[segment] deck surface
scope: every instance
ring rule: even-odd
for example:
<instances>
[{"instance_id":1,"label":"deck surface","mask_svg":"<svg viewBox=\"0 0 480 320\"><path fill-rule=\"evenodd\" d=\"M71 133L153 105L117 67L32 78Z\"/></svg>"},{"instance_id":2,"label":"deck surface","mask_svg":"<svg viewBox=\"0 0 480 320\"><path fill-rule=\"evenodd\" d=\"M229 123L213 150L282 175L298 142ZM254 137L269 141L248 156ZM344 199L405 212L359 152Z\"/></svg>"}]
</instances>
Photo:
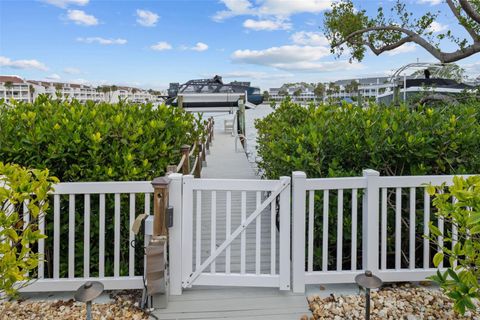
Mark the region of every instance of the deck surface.
<instances>
[{"instance_id":1,"label":"deck surface","mask_svg":"<svg viewBox=\"0 0 480 320\"><path fill-rule=\"evenodd\" d=\"M184 289L182 296L170 296L168 309L156 310L154 314L161 319L277 319L298 319L305 314L309 314L305 295L296 295L289 292L283 292L276 288L256 288L236 287L194 286L190 289ZM237 153L235 149L235 138L224 132L222 127L217 124L213 143L207 156L207 167L202 168L202 178L213 179L235 178L240 179L258 179L239 142ZM278 267L278 232L272 227L271 210L269 206L261 216L261 249L260 274L268 274ZM201 200L201 259L202 263L211 253L211 222L212 212L211 208L212 200L211 192L202 192L200 196ZM216 246L220 245L226 238L226 192L216 191ZM255 240L256 220L246 229L246 273L256 273L255 254ZM232 231L240 224L240 210L241 196L240 192L232 192ZM240 239L236 239L231 246L231 272L240 272ZM247 216L255 210L257 202L257 192L247 192L246 197ZM225 253L218 257L215 264L215 272L225 272ZM271 233L273 229L276 234L276 261L271 261ZM196 247L196 227L194 222L194 252ZM196 208L197 195L194 194L194 208ZM196 259L195 253L193 257L194 271ZM194 218L198 213L194 210ZM207 267L206 272L212 270Z\"/></svg>"}]
</instances>

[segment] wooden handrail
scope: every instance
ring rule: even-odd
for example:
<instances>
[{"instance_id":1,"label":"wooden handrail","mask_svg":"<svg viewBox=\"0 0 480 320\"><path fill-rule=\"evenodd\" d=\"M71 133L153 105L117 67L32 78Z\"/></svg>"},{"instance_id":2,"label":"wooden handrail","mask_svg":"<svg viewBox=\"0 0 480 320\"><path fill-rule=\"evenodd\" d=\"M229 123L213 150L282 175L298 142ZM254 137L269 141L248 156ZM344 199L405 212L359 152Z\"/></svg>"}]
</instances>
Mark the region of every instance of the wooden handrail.
<instances>
[{"instance_id":1,"label":"wooden handrail","mask_svg":"<svg viewBox=\"0 0 480 320\"><path fill-rule=\"evenodd\" d=\"M188 174L193 175L194 173L196 178L200 177L200 173L202 168L202 162L206 162L206 155L209 150L213 138L214 130L214 121L213 117L210 117L207 122L202 140L198 141L191 146L185 145L181 147L182 157L178 165L170 165L167 167L167 171L171 171L174 169L168 169L175 167L175 172L177 173L181 172L185 175ZM195 161L191 169L190 168L190 157L196 154Z\"/></svg>"},{"instance_id":2,"label":"wooden handrail","mask_svg":"<svg viewBox=\"0 0 480 320\"><path fill-rule=\"evenodd\" d=\"M176 173L179 173L181 170L186 159L186 155L184 155L186 154L182 155L182 157L179 163L176 168Z\"/></svg>"}]
</instances>

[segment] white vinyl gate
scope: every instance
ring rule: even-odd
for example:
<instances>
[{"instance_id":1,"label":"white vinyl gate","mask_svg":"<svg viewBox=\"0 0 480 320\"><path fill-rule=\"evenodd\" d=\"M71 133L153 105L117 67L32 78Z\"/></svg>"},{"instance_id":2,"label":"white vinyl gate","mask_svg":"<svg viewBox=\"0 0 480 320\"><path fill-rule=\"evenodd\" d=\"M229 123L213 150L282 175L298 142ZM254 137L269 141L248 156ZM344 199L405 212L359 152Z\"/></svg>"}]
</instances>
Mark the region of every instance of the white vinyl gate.
<instances>
[{"instance_id":1,"label":"white vinyl gate","mask_svg":"<svg viewBox=\"0 0 480 320\"><path fill-rule=\"evenodd\" d=\"M274 287L290 291L290 177L283 177L279 180L234 180L212 179L195 179L191 176L183 176L180 181L182 181L181 240L181 256L176 258L181 261L181 287L186 288L196 285ZM178 293L179 278L172 274L179 271L178 265L170 265L172 294Z\"/></svg>"}]
</instances>

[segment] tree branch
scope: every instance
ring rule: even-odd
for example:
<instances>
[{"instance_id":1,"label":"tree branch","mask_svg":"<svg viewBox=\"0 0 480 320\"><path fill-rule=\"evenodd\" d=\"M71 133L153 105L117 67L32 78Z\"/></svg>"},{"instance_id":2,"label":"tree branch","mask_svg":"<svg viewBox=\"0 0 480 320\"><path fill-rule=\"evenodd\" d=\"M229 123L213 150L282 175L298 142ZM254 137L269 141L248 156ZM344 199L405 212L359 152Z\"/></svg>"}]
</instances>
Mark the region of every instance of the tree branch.
<instances>
[{"instance_id":1,"label":"tree branch","mask_svg":"<svg viewBox=\"0 0 480 320\"><path fill-rule=\"evenodd\" d=\"M469 2L470 1L464 0L459 0L459 2L461 6L468 16L478 23L480 24L480 13L477 12L475 8L473 8Z\"/></svg>"},{"instance_id":2,"label":"tree branch","mask_svg":"<svg viewBox=\"0 0 480 320\"><path fill-rule=\"evenodd\" d=\"M459 22L465 29L470 35L475 42L479 42L480 40L480 35L477 34L474 29L473 29L463 22L461 21L465 18L463 17L462 17L459 11L456 7L452 0L446 0L447 3L453 13Z\"/></svg>"},{"instance_id":3,"label":"tree branch","mask_svg":"<svg viewBox=\"0 0 480 320\"><path fill-rule=\"evenodd\" d=\"M480 42L475 42L469 46L452 52L444 52L434 46L419 34L411 30L396 26L391 25L389 26L382 25L382 26L369 27L353 32L337 44L334 45L333 48L338 47L348 42L348 43L353 44L351 39L359 35L374 31L393 31L402 33L408 36L392 44L387 45L377 50L387 51L387 49L382 48L390 48L389 51L400 46L407 42L413 42L424 48L426 50L441 62L446 63L454 62L480 52ZM364 41L363 43L367 45L371 49L374 44Z\"/></svg>"}]
</instances>

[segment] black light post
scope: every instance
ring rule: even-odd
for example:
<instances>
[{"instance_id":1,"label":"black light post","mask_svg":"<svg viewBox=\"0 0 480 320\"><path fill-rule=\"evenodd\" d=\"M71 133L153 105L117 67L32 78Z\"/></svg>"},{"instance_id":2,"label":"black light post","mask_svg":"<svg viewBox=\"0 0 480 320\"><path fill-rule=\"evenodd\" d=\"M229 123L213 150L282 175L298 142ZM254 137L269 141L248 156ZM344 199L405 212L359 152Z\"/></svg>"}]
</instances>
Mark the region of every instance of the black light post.
<instances>
[{"instance_id":1,"label":"black light post","mask_svg":"<svg viewBox=\"0 0 480 320\"><path fill-rule=\"evenodd\" d=\"M368 270L364 273L360 274L355 277L355 282L360 286L364 288L365 288L366 294L366 310L365 319L368 320L370 319L370 290L372 289L376 289L381 287L383 283L381 279L376 276L373 275L371 271Z\"/></svg>"},{"instance_id":2,"label":"black light post","mask_svg":"<svg viewBox=\"0 0 480 320\"><path fill-rule=\"evenodd\" d=\"M86 320L91 320L91 309L92 301L96 298L103 292L104 288L103 283L96 281L88 281L77 290L74 296L76 301L85 302L87 310L86 315Z\"/></svg>"}]
</instances>

